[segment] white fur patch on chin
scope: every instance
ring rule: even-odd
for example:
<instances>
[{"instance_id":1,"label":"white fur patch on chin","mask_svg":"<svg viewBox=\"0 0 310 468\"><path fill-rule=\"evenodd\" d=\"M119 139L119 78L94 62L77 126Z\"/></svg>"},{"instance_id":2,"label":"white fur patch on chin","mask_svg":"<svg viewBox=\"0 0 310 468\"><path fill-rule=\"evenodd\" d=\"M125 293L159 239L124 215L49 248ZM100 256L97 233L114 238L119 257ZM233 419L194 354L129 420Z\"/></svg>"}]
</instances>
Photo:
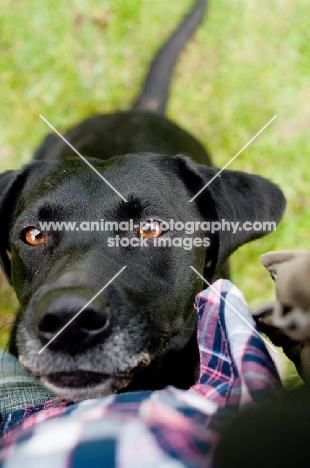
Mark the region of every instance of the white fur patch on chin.
<instances>
[{"instance_id":1,"label":"white fur patch on chin","mask_svg":"<svg viewBox=\"0 0 310 468\"><path fill-rule=\"evenodd\" d=\"M42 383L45 387L59 396L65 399L75 402L83 401L84 400L98 398L116 393L119 390L127 386L130 382L131 378L124 378L110 377L106 378L104 382L94 386L88 387L77 388L71 387L59 387L49 382L48 377L45 376L40 379Z\"/></svg>"}]
</instances>

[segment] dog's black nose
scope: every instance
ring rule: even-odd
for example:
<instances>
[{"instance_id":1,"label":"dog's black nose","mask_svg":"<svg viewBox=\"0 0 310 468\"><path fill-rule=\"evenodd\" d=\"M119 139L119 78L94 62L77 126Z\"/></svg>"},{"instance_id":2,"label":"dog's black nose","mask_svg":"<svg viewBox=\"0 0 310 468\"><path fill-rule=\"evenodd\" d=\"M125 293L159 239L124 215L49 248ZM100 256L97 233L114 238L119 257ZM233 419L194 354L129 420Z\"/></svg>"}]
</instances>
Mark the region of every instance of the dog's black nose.
<instances>
[{"instance_id":1,"label":"dog's black nose","mask_svg":"<svg viewBox=\"0 0 310 468\"><path fill-rule=\"evenodd\" d=\"M108 304L105 299L95 300L86 307L84 306L91 300L83 295L59 293L54 291L46 295L40 301L37 308L36 319L37 332L40 339L44 345L52 340L48 346L54 349L63 349L72 352L77 353L97 344L102 340L109 327L110 317Z\"/></svg>"}]
</instances>

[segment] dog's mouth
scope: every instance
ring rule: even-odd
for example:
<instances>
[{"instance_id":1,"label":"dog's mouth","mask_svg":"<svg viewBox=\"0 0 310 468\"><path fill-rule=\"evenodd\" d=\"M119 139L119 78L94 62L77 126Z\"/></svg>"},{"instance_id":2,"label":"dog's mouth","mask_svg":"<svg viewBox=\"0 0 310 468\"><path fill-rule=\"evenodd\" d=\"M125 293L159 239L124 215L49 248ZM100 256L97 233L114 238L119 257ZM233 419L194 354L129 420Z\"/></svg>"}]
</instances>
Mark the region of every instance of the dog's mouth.
<instances>
[{"instance_id":1,"label":"dog's mouth","mask_svg":"<svg viewBox=\"0 0 310 468\"><path fill-rule=\"evenodd\" d=\"M51 384L61 388L70 387L82 388L85 387L93 387L105 382L105 381L111 377L110 375L93 372L85 371L74 371L72 372L60 372L49 375L45 377ZM128 376L117 376L117 378L125 378Z\"/></svg>"},{"instance_id":2,"label":"dog's mouth","mask_svg":"<svg viewBox=\"0 0 310 468\"><path fill-rule=\"evenodd\" d=\"M111 375L86 371L75 371L71 372L59 372L40 377L44 386L58 395L69 400L78 401L86 399L97 398L115 393L125 387L130 383L132 376L128 374L120 375Z\"/></svg>"},{"instance_id":3,"label":"dog's mouth","mask_svg":"<svg viewBox=\"0 0 310 468\"><path fill-rule=\"evenodd\" d=\"M31 361L31 366L29 363L29 359L22 355L19 356L19 360L22 366L34 375L40 378L42 385L58 396L71 401L80 401L94 398L98 398L116 393L129 385L133 377L149 365L151 359L149 354L145 352L141 352L127 358L126 366L123 361L122 369L118 364L108 366L108 369L103 366L90 371L91 365L87 363L88 368L84 368L85 362L79 366L77 362L71 362L71 367L66 360L66 355L63 356L64 364L67 364L65 369L61 368L62 363L59 361L53 365L48 361L43 363Z\"/></svg>"}]
</instances>

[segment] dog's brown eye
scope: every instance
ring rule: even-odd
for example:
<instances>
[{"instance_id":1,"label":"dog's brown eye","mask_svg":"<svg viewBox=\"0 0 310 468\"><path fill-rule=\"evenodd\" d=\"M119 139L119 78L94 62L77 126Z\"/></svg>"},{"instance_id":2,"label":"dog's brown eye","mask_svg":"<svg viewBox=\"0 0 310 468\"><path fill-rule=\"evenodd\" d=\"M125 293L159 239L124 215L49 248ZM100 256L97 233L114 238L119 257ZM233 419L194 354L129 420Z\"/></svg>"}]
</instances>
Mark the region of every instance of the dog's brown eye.
<instances>
[{"instance_id":1,"label":"dog's brown eye","mask_svg":"<svg viewBox=\"0 0 310 468\"><path fill-rule=\"evenodd\" d=\"M23 234L23 238L26 243L32 246L36 246L44 243L45 241L45 237L39 230L34 227L29 227L24 230Z\"/></svg>"},{"instance_id":2,"label":"dog's brown eye","mask_svg":"<svg viewBox=\"0 0 310 468\"><path fill-rule=\"evenodd\" d=\"M139 235L143 238L146 238L151 239L159 237L163 231L160 227L160 223L157 221L151 221L143 223L140 227L138 231Z\"/></svg>"}]
</instances>

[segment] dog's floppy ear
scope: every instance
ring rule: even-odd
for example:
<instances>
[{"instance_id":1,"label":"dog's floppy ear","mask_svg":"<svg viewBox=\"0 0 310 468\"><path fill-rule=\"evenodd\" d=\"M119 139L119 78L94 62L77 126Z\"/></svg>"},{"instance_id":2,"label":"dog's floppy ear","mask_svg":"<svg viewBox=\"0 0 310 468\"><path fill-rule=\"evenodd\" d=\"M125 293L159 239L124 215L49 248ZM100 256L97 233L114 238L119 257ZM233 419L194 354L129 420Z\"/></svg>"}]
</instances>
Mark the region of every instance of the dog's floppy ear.
<instances>
[{"instance_id":1,"label":"dog's floppy ear","mask_svg":"<svg viewBox=\"0 0 310 468\"><path fill-rule=\"evenodd\" d=\"M19 196L21 190L24 184L25 176L27 172L27 167L17 171L11 170L0 174L0 221L1 225L0 234L0 263L6 275L9 282L11 283L11 265L9 255L8 253L10 249L9 244L9 234L12 222L12 219Z\"/></svg>"},{"instance_id":2,"label":"dog's floppy ear","mask_svg":"<svg viewBox=\"0 0 310 468\"><path fill-rule=\"evenodd\" d=\"M182 174L182 178L189 188L193 198L192 203L196 203L201 213L206 217L210 209L210 199L213 200L218 221L224 220L228 223L239 223L235 233L232 232L232 224L229 231L227 223L224 228L219 230L219 248L217 268L224 262L226 258L240 246L252 240L262 237L268 233L263 226L263 222L273 222L277 224L282 219L286 203L283 193L277 185L262 177L237 171L224 170L217 176L220 169L196 164L186 157L182 156L176 156ZM196 197L197 192L208 183L210 184Z\"/></svg>"}]
</instances>

